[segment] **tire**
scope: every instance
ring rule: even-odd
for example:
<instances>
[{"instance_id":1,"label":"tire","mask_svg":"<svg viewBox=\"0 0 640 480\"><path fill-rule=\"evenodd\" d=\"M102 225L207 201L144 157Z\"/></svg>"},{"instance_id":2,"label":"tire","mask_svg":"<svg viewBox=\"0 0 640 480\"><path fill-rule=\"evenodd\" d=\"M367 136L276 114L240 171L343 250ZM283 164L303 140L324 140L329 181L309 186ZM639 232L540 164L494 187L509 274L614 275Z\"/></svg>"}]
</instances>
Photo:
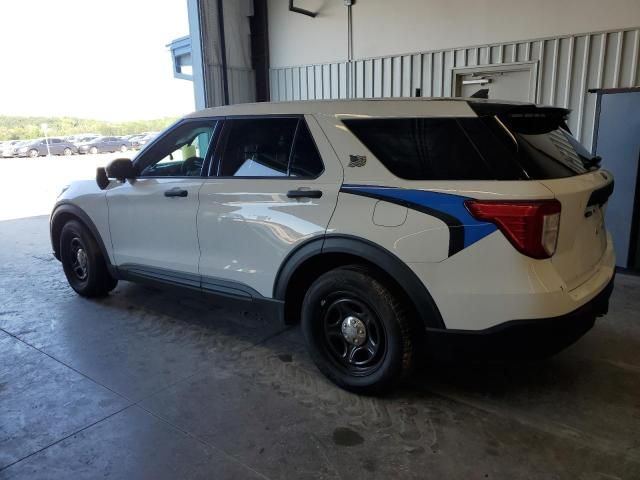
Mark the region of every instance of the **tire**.
<instances>
[{"instance_id":1,"label":"tire","mask_svg":"<svg viewBox=\"0 0 640 480\"><path fill-rule=\"evenodd\" d=\"M379 394L385 392L410 375L414 361L414 345L410 320L398 297L382 282L377 279L374 271L364 266L353 265L334 269L320 276L308 290L302 305L302 329L311 358L322 373L335 384L349 391L364 394Z\"/></svg>"},{"instance_id":2,"label":"tire","mask_svg":"<svg viewBox=\"0 0 640 480\"><path fill-rule=\"evenodd\" d=\"M72 155L73 152L72 151L70 148L66 147L63 152L63 153L65 156L69 156Z\"/></svg>"},{"instance_id":3,"label":"tire","mask_svg":"<svg viewBox=\"0 0 640 480\"><path fill-rule=\"evenodd\" d=\"M97 147L94 146L89 149L89 152L92 154L97 154L98 152L98 151Z\"/></svg>"},{"instance_id":4,"label":"tire","mask_svg":"<svg viewBox=\"0 0 640 480\"><path fill-rule=\"evenodd\" d=\"M125 152L128 150L127 146L123 144L120 148L120 152L124 153Z\"/></svg>"},{"instance_id":5,"label":"tire","mask_svg":"<svg viewBox=\"0 0 640 480\"><path fill-rule=\"evenodd\" d=\"M29 157L34 158L39 156L39 154L38 150L34 149L32 149L28 151Z\"/></svg>"},{"instance_id":6,"label":"tire","mask_svg":"<svg viewBox=\"0 0 640 480\"><path fill-rule=\"evenodd\" d=\"M60 236L60 254L64 271L69 284L79 295L86 297L98 297L107 295L117 284L117 280L110 275L104 258L94 238L86 227L78 221L70 220L63 226Z\"/></svg>"}]
</instances>

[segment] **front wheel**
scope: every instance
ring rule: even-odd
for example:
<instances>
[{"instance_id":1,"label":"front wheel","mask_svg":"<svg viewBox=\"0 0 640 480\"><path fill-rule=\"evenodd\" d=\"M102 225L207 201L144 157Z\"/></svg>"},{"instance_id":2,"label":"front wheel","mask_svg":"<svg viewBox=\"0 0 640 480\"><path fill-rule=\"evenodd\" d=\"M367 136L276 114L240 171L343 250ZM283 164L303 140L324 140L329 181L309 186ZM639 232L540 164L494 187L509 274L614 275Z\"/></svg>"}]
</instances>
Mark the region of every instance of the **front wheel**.
<instances>
[{"instance_id":1,"label":"front wheel","mask_svg":"<svg viewBox=\"0 0 640 480\"><path fill-rule=\"evenodd\" d=\"M117 285L117 280L110 275L104 258L95 240L87 228L77 220L70 220L63 226L60 237L60 252L63 269L69 284L80 296L91 297L104 296Z\"/></svg>"},{"instance_id":2,"label":"front wheel","mask_svg":"<svg viewBox=\"0 0 640 480\"><path fill-rule=\"evenodd\" d=\"M98 151L97 147L93 146L95 147L91 147L89 151L92 154L97 154L98 152Z\"/></svg>"},{"instance_id":3,"label":"front wheel","mask_svg":"<svg viewBox=\"0 0 640 480\"><path fill-rule=\"evenodd\" d=\"M63 152L63 153L65 156L69 156L72 155L73 152L72 151L70 148L66 147Z\"/></svg>"},{"instance_id":4,"label":"front wheel","mask_svg":"<svg viewBox=\"0 0 640 480\"><path fill-rule=\"evenodd\" d=\"M121 152L123 153L127 151L127 146L125 145L121 145L120 149L120 153Z\"/></svg>"},{"instance_id":5,"label":"front wheel","mask_svg":"<svg viewBox=\"0 0 640 480\"><path fill-rule=\"evenodd\" d=\"M30 151L29 149L29 156L33 158L38 157L39 155L39 151L35 149L31 149Z\"/></svg>"},{"instance_id":6,"label":"front wheel","mask_svg":"<svg viewBox=\"0 0 640 480\"><path fill-rule=\"evenodd\" d=\"M332 381L341 387L357 393L374 394L384 392L408 376L412 368L414 353L410 320L398 297L377 276L373 270L360 266L347 266L332 270L319 277L308 290L302 305L302 328L310 355L318 368Z\"/></svg>"}]
</instances>

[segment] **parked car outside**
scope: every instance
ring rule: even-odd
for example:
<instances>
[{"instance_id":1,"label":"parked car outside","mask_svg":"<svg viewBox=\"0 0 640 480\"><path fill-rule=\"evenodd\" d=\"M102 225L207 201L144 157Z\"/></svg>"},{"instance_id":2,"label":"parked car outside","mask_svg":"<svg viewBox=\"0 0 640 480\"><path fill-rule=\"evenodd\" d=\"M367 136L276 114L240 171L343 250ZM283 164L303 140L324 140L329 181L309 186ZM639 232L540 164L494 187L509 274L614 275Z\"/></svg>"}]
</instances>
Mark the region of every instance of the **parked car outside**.
<instances>
[{"instance_id":1,"label":"parked car outside","mask_svg":"<svg viewBox=\"0 0 640 480\"><path fill-rule=\"evenodd\" d=\"M141 139L147 135L144 134L133 134L135 135L130 135L126 137L129 142L130 142L131 146L132 149L137 150L141 148L140 142L140 138Z\"/></svg>"},{"instance_id":2,"label":"parked car outside","mask_svg":"<svg viewBox=\"0 0 640 480\"><path fill-rule=\"evenodd\" d=\"M111 136L103 136L101 137L95 138L83 143L78 144L78 152L82 154L91 153L91 154L120 151L125 152L129 149L131 145L129 141L122 138Z\"/></svg>"},{"instance_id":3,"label":"parked car outside","mask_svg":"<svg viewBox=\"0 0 640 480\"><path fill-rule=\"evenodd\" d=\"M89 298L107 294L121 280L165 284L253 305L265 315L290 323L300 322L308 350L317 367L338 386L363 394L386 391L409 374L419 356L443 352L457 360L466 349L474 361L553 354L578 339L607 311L615 270L615 253L604 220L607 202L613 190L613 178L566 130L567 109L473 99L417 100L346 101L245 104L203 110L180 120L132 160L118 159L98 171L96 181L73 182L61 196L51 215L51 244L73 290Z\"/></svg>"},{"instance_id":4,"label":"parked car outside","mask_svg":"<svg viewBox=\"0 0 640 480\"><path fill-rule=\"evenodd\" d=\"M26 141L17 148L17 156L22 157L33 157L44 156L49 154L54 155L63 155L68 156L77 153L77 147L68 141L58 138L42 138L30 141Z\"/></svg>"},{"instance_id":5,"label":"parked car outside","mask_svg":"<svg viewBox=\"0 0 640 480\"><path fill-rule=\"evenodd\" d=\"M77 146L80 142L81 143L87 142L93 139L97 138L101 136L100 134L96 134L88 133L86 134L79 134L67 137L66 136L66 140L67 140Z\"/></svg>"},{"instance_id":6,"label":"parked car outside","mask_svg":"<svg viewBox=\"0 0 640 480\"><path fill-rule=\"evenodd\" d=\"M17 155L17 147L24 141L20 140L12 140L3 143L2 150L0 153L1 156L6 158L8 157L12 157Z\"/></svg>"},{"instance_id":7,"label":"parked car outside","mask_svg":"<svg viewBox=\"0 0 640 480\"><path fill-rule=\"evenodd\" d=\"M159 133L157 132L152 132L146 134L137 140L138 148L142 148L143 147L147 144L149 143L157 137Z\"/></svg>"}]
</instances>

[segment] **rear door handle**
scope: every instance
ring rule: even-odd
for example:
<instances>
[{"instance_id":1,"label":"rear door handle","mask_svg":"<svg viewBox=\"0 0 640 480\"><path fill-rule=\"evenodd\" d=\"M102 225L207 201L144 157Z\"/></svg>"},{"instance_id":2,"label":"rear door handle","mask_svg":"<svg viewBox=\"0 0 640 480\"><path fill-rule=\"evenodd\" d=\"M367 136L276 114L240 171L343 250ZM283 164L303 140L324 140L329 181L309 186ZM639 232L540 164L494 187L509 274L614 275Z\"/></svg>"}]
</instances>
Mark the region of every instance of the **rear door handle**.
<instances>
[{"instance_id":1,"label":"rear door handle","mask_svg":"<svg viewBox=\"0 0 640 480\"><path fill-rule=\"evenodd\" d=\"M171 189L164 192L164 196L167 197L187 197L188 195L188 191L183 189L177 188L178 187Z\"/></svg>"},{"instance_id":2,"label":"rear door handle","mask_svg":"<svg viewBox=\"0 0 640 480\"><path fill-rule=\"evenodd\" d=\"M291 190L287 192L287 198L322 198L322 191L318 190L303 190L297 189L299 190Z\"/></svg>"}]
</instances>

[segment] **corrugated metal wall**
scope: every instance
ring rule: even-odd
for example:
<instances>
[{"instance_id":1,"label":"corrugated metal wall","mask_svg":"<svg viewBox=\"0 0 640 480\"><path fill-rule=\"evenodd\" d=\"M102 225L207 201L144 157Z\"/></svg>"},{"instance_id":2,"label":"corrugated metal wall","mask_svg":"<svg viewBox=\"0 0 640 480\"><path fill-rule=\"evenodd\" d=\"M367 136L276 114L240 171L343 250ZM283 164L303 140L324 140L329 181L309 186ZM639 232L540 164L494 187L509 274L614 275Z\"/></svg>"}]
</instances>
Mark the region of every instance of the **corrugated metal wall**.
<instances>
[{"instance_id":1,"label":"corrugated metal wall","mask_svg":"<svg viewBox=\"0 0 640 480\"><path fill-rule=\"evenodd\" d=\"M569 125L584 145L590 147L592 142L596 97L587 90L595 88L620 88L640 85L640 28L593 33L479 46L361 59L350 65L345 62L285 67L270 70L271 99L275 101L321 99L394 97L412 96L416 88L420 88L423 96L443 97L453 95L454 69L474 66L505 65L522 62L535 62L537 66L536 99L538 103L560 106L572 109Z\"/></svg>"}]
</instances>

